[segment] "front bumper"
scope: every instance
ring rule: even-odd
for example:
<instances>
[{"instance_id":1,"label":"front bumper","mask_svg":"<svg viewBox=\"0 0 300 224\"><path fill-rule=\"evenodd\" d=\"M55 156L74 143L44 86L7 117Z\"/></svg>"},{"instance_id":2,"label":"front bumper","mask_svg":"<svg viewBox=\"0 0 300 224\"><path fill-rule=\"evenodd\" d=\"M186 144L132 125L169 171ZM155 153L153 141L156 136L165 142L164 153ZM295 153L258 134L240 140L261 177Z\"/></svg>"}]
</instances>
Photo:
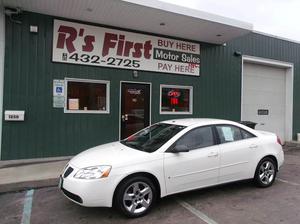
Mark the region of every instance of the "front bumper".
<instances>
[{"instance_id":1,"label":"front bumper","mask_svg":"<svg viewBox=\"0 0 300 224\"><path fill-rule=\"evenodd\" d=\"M65 173L61 176L62 180L62 183L60 187L63 193L67 198L76 203L83 206L92 207L111 207L112 205L113 196L115 187L115 183L113 182L113 178L109 177L105 178L88 180L74 178L74 176L79 169L72 165L68 165L64 172ZM69 175L65 175L69 167L72 167L73 171L67 174Z\"/></svg>"}]
</instances>

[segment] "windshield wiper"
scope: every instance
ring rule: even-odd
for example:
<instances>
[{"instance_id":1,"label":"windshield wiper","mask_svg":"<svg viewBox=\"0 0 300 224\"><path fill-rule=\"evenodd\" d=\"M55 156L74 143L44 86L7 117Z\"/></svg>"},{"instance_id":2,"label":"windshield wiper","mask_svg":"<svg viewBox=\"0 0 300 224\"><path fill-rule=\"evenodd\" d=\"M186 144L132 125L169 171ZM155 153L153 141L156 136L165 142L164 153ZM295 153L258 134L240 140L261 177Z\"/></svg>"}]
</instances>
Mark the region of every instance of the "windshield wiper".
<instances>
[{"instance_id":1,"label":"windshield wiper","mask_svg":"<svg viewBox=\"0 0 300 224\"><path fill-rule=\"evenodd\" d=\"M136 144L133 143L132 145L132 142L129 142L124 140L120 142L126 146L139 150L140 150L143 151L140 149L139 148Z\"/></svg>"}]
</instances>

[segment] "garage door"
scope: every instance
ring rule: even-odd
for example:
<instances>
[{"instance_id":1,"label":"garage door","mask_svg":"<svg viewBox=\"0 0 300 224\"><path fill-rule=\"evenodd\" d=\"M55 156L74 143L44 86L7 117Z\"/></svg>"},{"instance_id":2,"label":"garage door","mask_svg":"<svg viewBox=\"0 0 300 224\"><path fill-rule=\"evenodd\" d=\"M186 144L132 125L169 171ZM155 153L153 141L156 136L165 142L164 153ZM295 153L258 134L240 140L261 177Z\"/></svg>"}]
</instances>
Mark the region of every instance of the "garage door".
<instances>
[{"instance_id":1,"label":"garage door","mask_svg":"<svg viewBox=\"0 0 300 224\"><path fill-rule=\"evenodd\" d=\"M242 104L242 120L251 121L258 123L255 129L274 132L284 141L286 135L285 131L286 85L286 71L284 68L280 68L263 65L248 63L244 63L243 72Z\"/></svg>"}]
</instances>

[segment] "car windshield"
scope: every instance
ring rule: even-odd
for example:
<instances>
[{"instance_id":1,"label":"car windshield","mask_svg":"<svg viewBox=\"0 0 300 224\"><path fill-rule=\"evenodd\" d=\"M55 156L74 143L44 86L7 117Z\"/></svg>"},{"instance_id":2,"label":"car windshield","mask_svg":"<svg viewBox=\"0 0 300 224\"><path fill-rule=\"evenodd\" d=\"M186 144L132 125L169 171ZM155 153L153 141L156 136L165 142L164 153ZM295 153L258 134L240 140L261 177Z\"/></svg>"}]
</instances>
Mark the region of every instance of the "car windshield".
<instances>
[{"instance_id":1,"label":"car windshield","mask_svg":"<svg viewBox=\"0 0 300 224\"><path fill-rule=\"evenodd\" d=\"M129 147L139 150L147 152L154 152L179 132L185 128L185 126L163 123L159 123L148 127L137 133L133 135L132 135L126 139L121 141L121 143Z\"/></svg>"}]
</instances>

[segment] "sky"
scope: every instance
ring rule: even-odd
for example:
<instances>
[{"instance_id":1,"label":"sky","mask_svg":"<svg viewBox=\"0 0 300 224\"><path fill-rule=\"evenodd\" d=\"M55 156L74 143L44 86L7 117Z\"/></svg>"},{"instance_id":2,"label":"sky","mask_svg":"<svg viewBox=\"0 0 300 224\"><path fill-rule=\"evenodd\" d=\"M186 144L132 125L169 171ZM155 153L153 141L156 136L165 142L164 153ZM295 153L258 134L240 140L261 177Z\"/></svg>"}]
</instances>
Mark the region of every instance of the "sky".
<instances>
[{"instance_id":1,"label":"sky","mask_svg":"<svg viewBox=\"0 0 300 224\"><path fill-rule=\"evenodd\" d=\"M254 30L286 38L300 42L300 0L248 0L246 1L240 0L168 0L159 0L166 2L199 10L239 20L253 24Z\"/></svg>"}]
</instances>

